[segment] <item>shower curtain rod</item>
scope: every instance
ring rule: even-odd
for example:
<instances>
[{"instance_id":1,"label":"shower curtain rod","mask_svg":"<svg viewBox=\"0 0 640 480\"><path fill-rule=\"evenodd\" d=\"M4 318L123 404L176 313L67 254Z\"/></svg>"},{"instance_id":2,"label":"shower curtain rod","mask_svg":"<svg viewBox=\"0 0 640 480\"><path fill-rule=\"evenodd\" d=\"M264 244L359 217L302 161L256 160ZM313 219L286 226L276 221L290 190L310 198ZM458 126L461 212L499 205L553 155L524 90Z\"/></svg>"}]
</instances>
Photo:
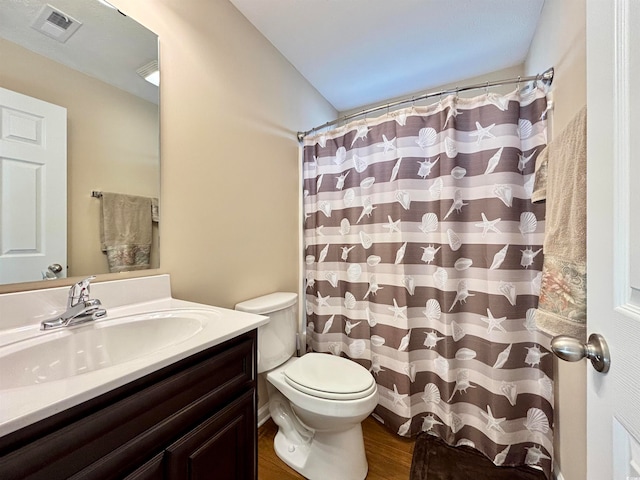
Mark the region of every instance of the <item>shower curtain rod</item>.
<instances>
[{"instance_id":1,"label":"shower curtain rod","mask_svg":"<svg viewBox=\"0 0 640 480\"><path fill-rule=\"evenodd\" d=\"M354 113L340 117L332 121L327 122L310 130L303 132L298 132L297 137L300 142L308 135L319 130L347 120L375 112L404 104L423 100L428 98L462 92L476 89L487 88L495 86L520 83L521 82L536 81L540 80L547 84L547 86L551 85L554 75L554 68L552 66L541 74L531 76L521 77L489 82L475 84L467 86L459 87L433 92L426 93L421 95L377 106Z\"/></svg>"}]
</instances>

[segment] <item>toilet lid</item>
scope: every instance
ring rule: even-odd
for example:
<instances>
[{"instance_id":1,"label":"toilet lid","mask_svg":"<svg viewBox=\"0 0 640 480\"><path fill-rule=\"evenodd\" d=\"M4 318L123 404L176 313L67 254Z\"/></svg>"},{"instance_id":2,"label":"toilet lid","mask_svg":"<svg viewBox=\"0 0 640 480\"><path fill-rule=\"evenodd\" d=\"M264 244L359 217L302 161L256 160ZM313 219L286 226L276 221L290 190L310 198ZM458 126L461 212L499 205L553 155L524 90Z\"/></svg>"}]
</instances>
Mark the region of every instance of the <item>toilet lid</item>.
<instances>
[{"instance_id":1,"label":"toilet lid","mask_svg":"<svg viewBox=\"0 0 640 480\"><path fill-rule=\"evenodd\" d=\"M369 395L375 391L375 382L372 376L364 367L353 361L333 355L317 353L309 353L294 361L284 372L284 377L291 386L305 393L323 398L348 400L362 398Z\"/></svg>"}]
</instances>

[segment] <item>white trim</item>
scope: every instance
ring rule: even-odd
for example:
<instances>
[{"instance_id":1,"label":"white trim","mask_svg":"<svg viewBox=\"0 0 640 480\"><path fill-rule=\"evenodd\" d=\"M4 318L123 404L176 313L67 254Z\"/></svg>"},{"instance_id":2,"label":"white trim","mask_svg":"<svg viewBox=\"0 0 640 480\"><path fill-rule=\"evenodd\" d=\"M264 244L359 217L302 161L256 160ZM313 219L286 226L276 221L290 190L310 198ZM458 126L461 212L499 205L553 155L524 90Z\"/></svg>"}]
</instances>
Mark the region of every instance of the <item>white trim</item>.
<instances>
[{"instance_id":1,"label":"white trim","mask_svg":"<svg viewBox=\"0 0 640 480\"><path fill-rule=\"evenodd\" d=\"M614 110L614 122L613 129L615 133L614 140L614 209L613 213L615 233L613 249L614 255L614 271L624 272L624 275L614 276L614 307L619 307L628 304L631 296L630 279L631 273L629 260L630 256L629 240L630 227L629 223L630 215L630 183L629 179L630 139L629 125L630 121L629 107L630 103L630 92L628 82L629 50L628 46L629 28L629 0L621 0L616 2L615 7L616 37L615 41L614 96L613 100Z\"/></svg>"},{"instance_id":2,"label":"white trim","mask_svg":"<svg viewBox=\"0 0 640 480\"><path fill-rule=\"evenodd\" d=\"M298 167L299 176L298 183L299 187L298 204L298 270L299 274L298 285L298 355L303 355L306 350L305 293L306 293L305 282L305 274L304 253L305 249L304 228L304 199L303 197L304 185L303 162L304 156L303 144L299 144L299 150Z\"/></svg>"},{"instance_id":3,"label":"white trim","mask_svg":"<svg viewBox=\"0 0 640 480\"><path fill-rule=\"evenodd\" d=\"M262 426L270 418L269 404L267 403L258 409L257 416L257 424L258 428Z\"/></svg>"}]
</instances>

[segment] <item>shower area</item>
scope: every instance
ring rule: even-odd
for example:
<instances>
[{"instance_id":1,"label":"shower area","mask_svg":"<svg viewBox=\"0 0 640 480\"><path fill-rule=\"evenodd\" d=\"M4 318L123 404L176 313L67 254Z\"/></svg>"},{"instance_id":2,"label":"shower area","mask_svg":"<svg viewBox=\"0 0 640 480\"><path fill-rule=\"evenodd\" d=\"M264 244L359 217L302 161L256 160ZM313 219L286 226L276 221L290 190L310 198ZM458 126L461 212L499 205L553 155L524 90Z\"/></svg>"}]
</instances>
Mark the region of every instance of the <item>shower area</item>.
<instances>
[{"instance_id":1,"label":"shower area","mask_svg":"<svg viewBox=\"0 0 640 480\"><path fill-rule=\"evenodd\" d=\"M336 121L316 130L299 134L302 143L304 272L307 350L347 357L369 369L376 379L380 399L373 415L396 435L412 437L426 431L453 446L465 445L479 450L496 465L529 465L551 476L553 452L553 370L548 337L536 329L535 317L541 285L545 218L544 204L533 203L536 158L547 143L548 88L553 71L538 76L496 83L513 83L514 91L505 95L492 92L489 84L430 94L433 104L395 109L400 101L371 111L335 128ZM477 96L462 99L458 92L478 89Z\"/></svg>"}]
</instances>

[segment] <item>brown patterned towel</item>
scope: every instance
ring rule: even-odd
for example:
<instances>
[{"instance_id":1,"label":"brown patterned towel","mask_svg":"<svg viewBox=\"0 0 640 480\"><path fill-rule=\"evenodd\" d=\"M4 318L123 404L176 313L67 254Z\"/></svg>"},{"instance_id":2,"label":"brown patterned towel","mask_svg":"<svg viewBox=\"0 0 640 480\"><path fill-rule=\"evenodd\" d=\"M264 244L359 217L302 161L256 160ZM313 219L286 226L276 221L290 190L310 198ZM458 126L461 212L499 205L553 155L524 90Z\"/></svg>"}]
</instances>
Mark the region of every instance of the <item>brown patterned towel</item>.
<instances>
[{"instance_id":1,"label":"brown patterned towel","mask_svg":"<svg viewBox=\"0 0 640 480\"><path fill-rule=\"evenodd\" d=\"M545 476L542 471L538 471L524 466L520 467L496 466L486 457L475 449L466 446L454 447L449 446L442 440L427 433L422 433L417 436L411 465L410 480L545 480Z\"/></svg>"},{"instance_id":2,"label":"brown patterned towel","mask_svg":"<svg viewBox=\"0 0 640 480\"><path fill-rule=\"evenodd\" d=\"M150 268L150 252L152 237L152 223L151 198L122 194L102 192L101 226L100 237L102 251L106 252L109 266L110 272L123 272Z\"/></svg>"},{"instance_id":3,"label":"brown patterned towel","mask_svg":"<svg viewBox=\"0 0 640 480\"><path fill-rule=\"evenodd\" d=\"M536 174L532 202L546 202L545 238L543 246L544 260L539 303L535 318L537 327L550 335L569 334L586 342L586 119L588 115L584 106L562 132L548 144L536 159Z\"/></svg>"}]
</instances>

